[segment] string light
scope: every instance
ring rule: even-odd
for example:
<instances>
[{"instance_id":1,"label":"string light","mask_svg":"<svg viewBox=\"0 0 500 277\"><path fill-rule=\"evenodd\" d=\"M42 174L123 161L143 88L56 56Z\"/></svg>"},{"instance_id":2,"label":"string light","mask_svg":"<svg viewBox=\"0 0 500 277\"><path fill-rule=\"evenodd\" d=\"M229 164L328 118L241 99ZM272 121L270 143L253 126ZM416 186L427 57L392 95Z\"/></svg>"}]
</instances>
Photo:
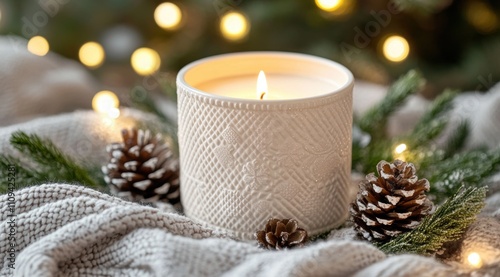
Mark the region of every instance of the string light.
<instances>
[{"instance_id":1,"label":"string light","mask_svg":"<svg viewBox=\"0 0 500 277\"><path fill-rule=\"evenodd\" d=\"M393 62L400 62L406 59L409 54L410 50L409 45L406 39L400 36L390 36L384 41L383 46L383 53L386 59Z\"/></svg>"},{"instance_id":2,"label":"string light","mask_svg":"<svg viewBox=\"0 0 500 277\"><path fill-rule=\"evenodd\" d=\"M81 46L81 47L79 51L79 58L82 63L83 64L90 68L96 68L102 65L105 59L105 53L103 48L99 43L95 42L88 42Z\"/></svg>"},{"instance_id":3,"label":"string light","mask_svg":"<svg viewBox=\"0 0 500 277\"><path fill-rule=\"evenodd\" d=\"M250 24L247 18L242 14L238 12L229 12L224 15L221 20L220 25L220 29L223 36L228 40L235 41L243 39L248 33L250 29Z\"/></svg>"},{"instance_id":4,"label":"string light","mask_svg":"<svg viewBox=\"0 0 500 277\"><path fill-rule=\"evenodd\" d=\"M102 114L105 114L112 118L116 118L120 115L119 106L119 100L117 96L113 92L106 90L98 92L93 98L92 101L92 106L95 111Z\"/></svg>"},{"instance_id":5,"label":"string light","mask_svg":"<svg viewBox=\"0 0 500 277\"><path fill-rule=\"evenodd\" d=\"M41 36L36 36L31 38L28 42L27 47L28 51L32 53L33 54L40 56L44 56L48 53L50 49L48 41L43 37Z\"/></svg>"},{"instance_id":6,"label":"string light","mask_svg":"<svg viewBox=\"0 0 500 277\"><path fill-rule=\"evenodd\" d=\"M160 67L161 61L159 54L155 50L148 48L139 48L132 54L131 59L131 64L133 68L138 74L143 76L150 75L157 71Z\"/></svg>"},{"instance_id":7,"label":"string light","mask_svg":"<svg viewBox=\"0 0 500 277\"><path fill-rule=\"evenodd\" d=\"M325 11L329 12L333 12L339 9L342 5L344 1L345 0L315 0L317 7Z\"/></svg>"},{"instance_id":8,"label":"string light","mask_svg":"<svg viewBox=\"0 0 500 277\"><path fill-rule=\"evenodd\" d=\"M407 150L407 145L403 143L404 144L399 144L395 149L395 153L398 154L400 154Z\"/></svg>"},{"instance_id":9,"label":"string light","mask_svg":"<svg viewBox=\"0 0 500 277\"><path fill-rule=\"evenodd\" d=\"M475 268L480 268L482 265L483 264L481 256L476 252L472 252L468 255L467 259L467 263L468 261L469 265Z\"/></svg>"},{"instance_id":10,"label":"string light","mask_svg":"<svg viewBox=\"0 0 500 277\"><path fill-rule=\"evenodd\" d=\"M332 15L336 17L343 16L350 14L354 9L355 5L355 1L349 0L315 0L315 2L318 8L326 12L330 15Z\"/></svg>"},{"instance_id":11,"label":"string light","mask_svg":"<svg viewBox=\"0 0 500 277\"><path fill-rule=\"evenodd\" d=\"M164 29L169 30L173 30L178 28L181 22L182 18L182 13L179 7L171 2L166 2L161 4L155 9L154 14L154 18L157 25Z\"/></svg>"}]
</instances>

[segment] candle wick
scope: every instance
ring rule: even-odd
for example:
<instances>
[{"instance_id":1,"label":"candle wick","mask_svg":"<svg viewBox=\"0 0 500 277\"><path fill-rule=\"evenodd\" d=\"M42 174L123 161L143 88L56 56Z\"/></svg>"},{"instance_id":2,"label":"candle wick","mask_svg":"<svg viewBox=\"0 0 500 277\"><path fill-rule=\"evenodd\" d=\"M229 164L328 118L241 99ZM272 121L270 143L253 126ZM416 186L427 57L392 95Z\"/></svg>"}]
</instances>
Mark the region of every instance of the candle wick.
<instances>
[{"instance_id":1,"label":"candle wick","mask_svg":"<svg viewBox=\"0 0 500 277\"><path fill-rule=\"evenodd\" d=\"M262 92L260 96L260 100L264 100L263 99L266 93L264 92Z\"/></svg>"}]
</instances>

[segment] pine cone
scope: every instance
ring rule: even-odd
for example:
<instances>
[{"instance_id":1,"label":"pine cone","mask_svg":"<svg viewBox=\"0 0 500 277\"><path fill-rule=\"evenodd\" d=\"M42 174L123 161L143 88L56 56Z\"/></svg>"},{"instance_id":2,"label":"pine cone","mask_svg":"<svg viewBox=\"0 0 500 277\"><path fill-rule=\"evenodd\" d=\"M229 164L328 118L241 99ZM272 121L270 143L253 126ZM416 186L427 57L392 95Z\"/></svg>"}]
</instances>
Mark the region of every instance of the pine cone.
<instances>
[{"instance_id":1,"label":"pine cone","mask_svg":"<svg viewBox=\"0 0 500 277\"><path fill-rule=\"evenodd\" d=\"M267 223L264 230L256 232L255 236L258 242L259 246L263 248L280 250L286 248L300 247L304 245L307 241L308 237L307 232L303 229L298 227L298 221L291 219L285 219L281 220L272 218L267 221Z\"/></svg>"},{"instance_id":2,"label":"pine cone","mask_svg":"<svg viewBox=\"0 0 500 277\"><path fill-rule=\"evenodd\" d=\"M355 224L355 228L361 236L368 240L382 242L390 240L390 239L413 229L420 224L421 220L433 210L433 203L426 197L425 193L431 188L427 179L418 179L415 167L412 163L407 163L400 160L395 160L393 164L385 161L379 162L377 166L379 178L373 173L367 174L366 179L360 185L360 190L355 201L351 205L350 211Z\"/></svg>"},{"instance_id":3,"label":"pine cone","mask_svg":"<svg viewBox=\"0 0 500 277\"><path fill-rule=\"evenodd\" d=\"M131 130L122 130L123 143L113 143L108 145L106 150L110 155L110 161L108 165L102 167L106 182L110 187L111 192L120 197L124 197L132 201L142 201L153 202L160 201L169 202L175 206L180 207L179 172L179 161L173 155L171 150L162 139L160 135L152 136L149 130L144 131L135 129Z\"/></svg>"}]
</instances>

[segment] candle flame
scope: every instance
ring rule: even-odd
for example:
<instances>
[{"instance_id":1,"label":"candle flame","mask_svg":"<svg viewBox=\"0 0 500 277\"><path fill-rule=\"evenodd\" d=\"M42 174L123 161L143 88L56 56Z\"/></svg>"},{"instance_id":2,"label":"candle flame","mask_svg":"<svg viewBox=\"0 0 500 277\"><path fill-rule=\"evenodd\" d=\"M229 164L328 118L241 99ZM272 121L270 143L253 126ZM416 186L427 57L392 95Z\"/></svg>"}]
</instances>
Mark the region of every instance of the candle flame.
<instances>
[{"instance_id":1,"label":"candle flame","mask_svg":"<svg viewBox=\"0 0 500 277\"><path fill-rule=\"evenodd\" d=\"M257 96L258 99L263 100L267 98L268 91L268 87L266 78L265 73L261 70L259 73L257 81L257 88L256 92Z\"/></svg>"}]
</instances>

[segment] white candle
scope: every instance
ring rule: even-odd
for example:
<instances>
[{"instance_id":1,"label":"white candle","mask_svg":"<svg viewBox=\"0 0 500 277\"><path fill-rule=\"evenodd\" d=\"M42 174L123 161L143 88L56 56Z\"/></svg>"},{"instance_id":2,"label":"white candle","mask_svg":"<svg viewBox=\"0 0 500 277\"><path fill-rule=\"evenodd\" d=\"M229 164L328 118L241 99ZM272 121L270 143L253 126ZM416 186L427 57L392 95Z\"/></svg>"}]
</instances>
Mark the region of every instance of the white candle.
<instances>
[{"instance_id":1,"label":"white candle","mask_svg":"<svg viewBox=\"0 0 500 277\"><path fill-rule=\"evenodd\" d=\"M298 99L321 95L330 92L335 88L340 86L333 81L328 79L324 79L311 76L305 76L289 74L270 74L265 71L268 87L268 96L266 100ZM257 99L255 89L258 71L254 73L256 74L209 80L197 85L197 88L208 93L221 96L244 99Z\"/></svg>"},{"instance_id":2,"label":"white candle","mask_svg":"<svg viewBox=\"0 0 500 277\"><path fill-rule=\"evenodd\" d=\"M347 215L351 160L352 100L353 76L347 69L339 64L322 58L299 54L272 52L251 52L224 55L208 58L189 64L180 71L177 78L179 122L179 143L181 170L181 199L186 215L243 239L252 239L255 231L263 226L269 217L294 218L312 235L327 231L343 223ZM257 88L257 77L261 69L266 74L268 87L265 97L261 101L262 88Z\"/></svg>"}]
</instances>

